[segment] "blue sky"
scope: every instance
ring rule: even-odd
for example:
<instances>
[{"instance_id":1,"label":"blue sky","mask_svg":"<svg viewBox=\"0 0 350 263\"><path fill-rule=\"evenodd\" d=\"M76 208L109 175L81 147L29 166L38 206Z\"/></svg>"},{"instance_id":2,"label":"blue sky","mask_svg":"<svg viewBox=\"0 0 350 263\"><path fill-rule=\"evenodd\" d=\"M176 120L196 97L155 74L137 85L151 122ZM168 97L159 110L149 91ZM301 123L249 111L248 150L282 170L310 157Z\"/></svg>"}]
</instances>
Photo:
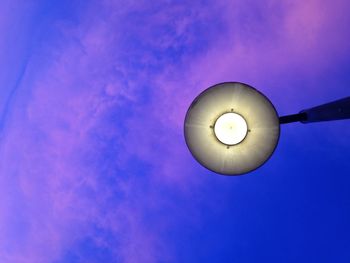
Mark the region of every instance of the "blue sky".
<instances>
[{"instance_id":1,"label":"blue sky","mask_svg":"<svg viewBox=\"0 0 350 263\"><path fill-rule=\"evenodd\" d=\"M236 81L248 83L269 97L281 116L349 95L350 79L348 13L349 4L345 0L275 1L154 1L62 1L58 2L5 0L0 8L0 85L0 261L12 263L29 262L57 263L94 262L148 263L157 262L350 262L350 206L349 179L350 133L348 121L307 124L289 124L282 127L279 145L271 159L261 169L240 177L226 177L212 173L196 163L187 149L182 132L185 113L192 100L203 90L217 82Z\"/></svg>"}]
</instances>

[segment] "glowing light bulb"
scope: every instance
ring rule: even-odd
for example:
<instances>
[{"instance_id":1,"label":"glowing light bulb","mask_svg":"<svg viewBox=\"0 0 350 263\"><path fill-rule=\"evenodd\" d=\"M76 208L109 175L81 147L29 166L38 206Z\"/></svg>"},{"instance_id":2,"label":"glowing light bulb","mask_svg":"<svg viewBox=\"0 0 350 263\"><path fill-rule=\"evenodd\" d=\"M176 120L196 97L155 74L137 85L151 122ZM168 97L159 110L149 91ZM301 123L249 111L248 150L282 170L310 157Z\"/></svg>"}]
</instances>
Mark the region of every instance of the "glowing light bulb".
<instances>
[{"instance_id":1,"label":"glowing light bulb","mask_svg":"<svg viewBox=\"0 0 350 263\"><path fill-rule=\"evenodd\" d=\"M234 145L239 143L243 141L247 134L248 129L247 124L243 117L237 113L229 112L231 113L226 113L222 115L216 120L214 128L214 133L218 140L224 144L229 145Z\"/></svg>"}]
</instances>

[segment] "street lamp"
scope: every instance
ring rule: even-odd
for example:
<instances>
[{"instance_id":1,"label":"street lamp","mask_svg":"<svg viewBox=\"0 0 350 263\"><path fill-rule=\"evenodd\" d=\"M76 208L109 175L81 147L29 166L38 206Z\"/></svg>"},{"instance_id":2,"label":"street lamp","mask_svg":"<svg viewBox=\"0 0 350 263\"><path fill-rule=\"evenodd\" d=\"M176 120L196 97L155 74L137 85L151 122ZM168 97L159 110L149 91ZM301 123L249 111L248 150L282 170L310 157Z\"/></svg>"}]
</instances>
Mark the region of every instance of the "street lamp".
<instances>
[{"instance_id":1,"label":"street lamp","mask_svg":"<svg viewBox=\"0 0 350 263\"><path fill-rule=\"evenodd\" d=\"M278 143L280 132L280 124L298 121L305 123L350 118L350 97L303 111L297 114L279 117L272 103L263 94L247 84L236 82L227 82L215 85L205 90L194 99L187 112L184 125L184 133L187 146L195 159L206 168L220 174L229 175L240 175L253 171L265 163L272 155Z\"/></svg>"}]
</instances>

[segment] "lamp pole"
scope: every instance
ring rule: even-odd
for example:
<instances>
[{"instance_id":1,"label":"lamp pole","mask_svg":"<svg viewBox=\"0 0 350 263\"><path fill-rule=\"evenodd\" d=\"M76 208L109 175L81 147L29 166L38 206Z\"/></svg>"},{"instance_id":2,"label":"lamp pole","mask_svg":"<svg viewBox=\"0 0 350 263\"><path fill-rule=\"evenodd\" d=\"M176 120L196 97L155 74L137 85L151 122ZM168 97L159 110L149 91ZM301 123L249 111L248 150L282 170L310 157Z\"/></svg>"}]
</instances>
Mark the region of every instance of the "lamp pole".
<instances>
[{"instance_id":1,"label":"lamp pole","mask_svg":"<svg viewBox=\"0 0 350 263\"><path fill-rule=\"evenodd\" d=\"M350 97L346 97L329 103L324 104L308 109L302 110L300 113L289 115L279 117L280 124L285 124L295 122L309 123L314 122L331 121L335 120L350 119Z\"/></svg>"}]
</instances>

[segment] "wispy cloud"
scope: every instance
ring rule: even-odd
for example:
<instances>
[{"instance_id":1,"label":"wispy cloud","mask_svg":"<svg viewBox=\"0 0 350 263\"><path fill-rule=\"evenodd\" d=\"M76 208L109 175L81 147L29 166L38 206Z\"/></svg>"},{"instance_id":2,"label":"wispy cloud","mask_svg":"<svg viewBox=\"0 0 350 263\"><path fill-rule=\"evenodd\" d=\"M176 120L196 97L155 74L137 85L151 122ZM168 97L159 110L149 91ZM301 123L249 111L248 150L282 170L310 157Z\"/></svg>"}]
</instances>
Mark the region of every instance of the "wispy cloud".
<instances>
[{"instance_id":1,"label":"wispy cloud","mask_svg":"<svg viewBox=\"0 0 350 263\"><path fill-rule=\"evenodd\" d=\"M348 48L342 43L341 30L333 32L344 17L333 22L334 13L344 9L344 4L292 1L268 1L263 5L256 1L237 1L229 2L197 1L192 3L168 2L151 4L137 1L125 3L109 1L94 2L77 16L79 22L66 24L64 20L57 20L53 25L53 32L35 53L24 80L24 91L17 95L2 143L0 167L2 192L0 200L0 260L7 262L60 262L73 258L79 262L86 262L86 256L93 262L178 262L175 249L167 234L171 228L176 228L177 221L194 225L200 224L200 208L214 206L213 201L201 202L205 198L201 192L207 190L205 184L211 178L193 174L205 171L195 165L186 148L182 134L182 122L189 103L201 90L217 82L232 80L239 80L253 84L275 98L285 101L284 96L294 94L294 88L288 85L290 71L299 67L295 74L319 74L329 63L329 59L337 60ZM275 83L270 79L281 74L285 76ZM90 256L87 250L104 251ZM332 42L324 36L332 32ZM192 213L181 214L183 209ZM195 200L186 204L185 199Z\"/></svg>"}]
</instances>

